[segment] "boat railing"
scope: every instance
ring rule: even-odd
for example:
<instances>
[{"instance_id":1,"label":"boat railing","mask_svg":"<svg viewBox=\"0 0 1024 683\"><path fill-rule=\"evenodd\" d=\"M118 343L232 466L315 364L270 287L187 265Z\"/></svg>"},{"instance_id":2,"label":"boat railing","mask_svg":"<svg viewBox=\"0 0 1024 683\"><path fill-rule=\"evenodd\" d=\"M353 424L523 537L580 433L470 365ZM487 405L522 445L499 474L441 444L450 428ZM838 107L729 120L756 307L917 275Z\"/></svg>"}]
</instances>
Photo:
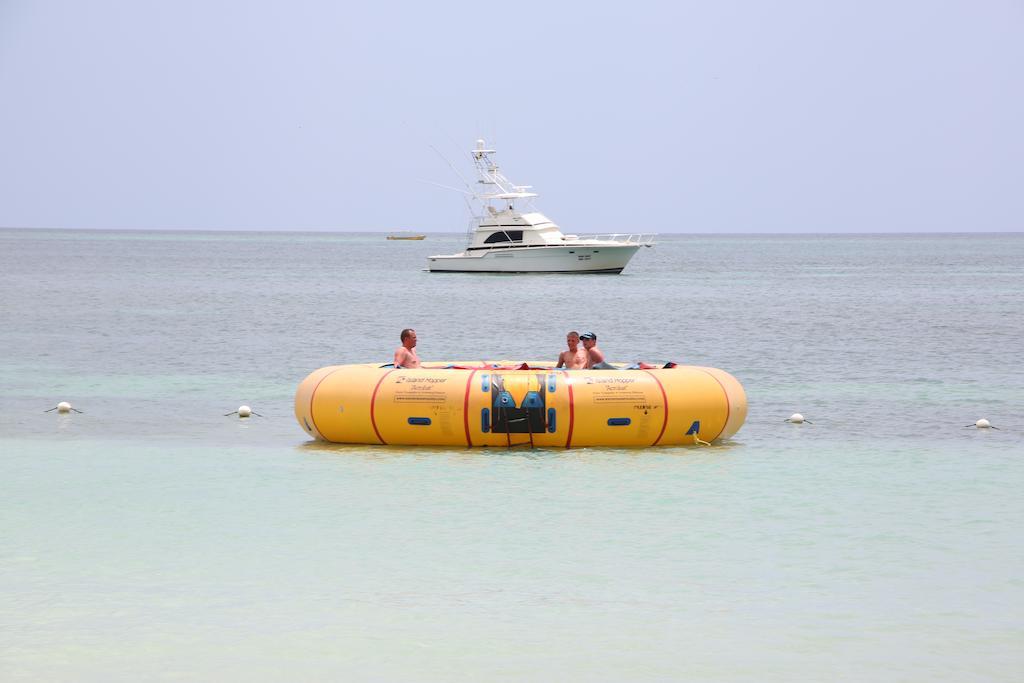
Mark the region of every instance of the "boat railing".
<instances>
[{"instance_id":1,"label":"boat railing","mask_svg":"<svg viewBox=\"0 0 1024 683\"><path fill-rule=\"evenodd\" d=\"M643 246L650 246L655 244L656 233L604 233L602 234L578 235L574 239L581 240L588 240L611 241L620 243L633 244ZM568 241L575 241L570 238Z\"/></svg>"}]
</instances>

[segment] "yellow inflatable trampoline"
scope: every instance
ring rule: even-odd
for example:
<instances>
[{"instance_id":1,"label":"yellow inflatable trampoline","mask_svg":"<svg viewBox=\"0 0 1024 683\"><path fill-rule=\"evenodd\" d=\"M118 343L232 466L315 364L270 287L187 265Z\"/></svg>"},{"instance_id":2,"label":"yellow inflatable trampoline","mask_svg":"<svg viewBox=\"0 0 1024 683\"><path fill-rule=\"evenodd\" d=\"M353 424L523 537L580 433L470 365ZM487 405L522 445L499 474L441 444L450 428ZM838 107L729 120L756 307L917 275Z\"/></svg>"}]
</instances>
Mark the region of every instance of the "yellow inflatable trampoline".
<instances>
[{"instance_id":1,"label":"yellow inflatable trampoline","mask_svg":"<svg viewBox=\"0 0 1024 683\"><path fill-rule=\"evenodd\" d=\"M502 447L523 446L568 448L593 446L638 447L708 443L730 437L743 425L747 411L746 394L738 381L728 373L714 368L687 366L655 368L641 364L619 369L567 370L532 363L475 361L466 363L428 364L414 370L371 364L330 366L315 371L300 383L295 398L295 415L302 428L316 439L338 443L437 446Z\"/></svg>"}]
</instances>

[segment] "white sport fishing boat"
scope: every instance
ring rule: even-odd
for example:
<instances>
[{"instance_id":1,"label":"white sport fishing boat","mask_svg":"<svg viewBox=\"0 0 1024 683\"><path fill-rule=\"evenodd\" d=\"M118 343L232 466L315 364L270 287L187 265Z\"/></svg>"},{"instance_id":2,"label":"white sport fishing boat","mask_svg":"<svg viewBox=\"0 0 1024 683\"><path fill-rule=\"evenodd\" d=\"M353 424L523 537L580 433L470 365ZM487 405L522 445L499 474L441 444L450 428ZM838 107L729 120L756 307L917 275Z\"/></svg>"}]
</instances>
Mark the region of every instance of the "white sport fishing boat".
<instances>
[{"instance_id":1,"label":"white sport fishing boat","mask_svg":"<svg viewBox=\"0 0 1024 683\"><path fill-rule=\"evenodd\" d=\"M530 186L513 185L502 173L490 157L496 151L485 148L484 140L477 140L472 156L478 176L478 189L469 193L483 208L471 221L467 248L458 254L428 256L428 271L435 272L547 273L620 273L640 247L652 247L655 234L609 234L582 236L562 233L558 226L541 213L532 210L532 199L538 195L528 191ZM516 202L523 202L529 209L525 212L518 211Z\"/></svg>"}]
</instances>

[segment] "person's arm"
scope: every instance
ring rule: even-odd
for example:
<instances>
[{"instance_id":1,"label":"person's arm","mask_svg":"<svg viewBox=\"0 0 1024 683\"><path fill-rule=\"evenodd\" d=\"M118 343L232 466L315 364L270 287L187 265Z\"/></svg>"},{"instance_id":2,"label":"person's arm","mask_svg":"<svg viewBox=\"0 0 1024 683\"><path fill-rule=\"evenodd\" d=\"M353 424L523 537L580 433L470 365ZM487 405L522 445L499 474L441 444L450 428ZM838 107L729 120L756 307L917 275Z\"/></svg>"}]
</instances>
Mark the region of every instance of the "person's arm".
<instances>
[{"instance_id":1,"label":"person's arm","mask_svg":"<svg viewBox=\"0 0 1024 683\"><path fill-rule=\"evenodd\" d=\"M596 347L588 350L588 367L591 368L595 365L605 361L603 353Z\"/></svg>"},{"instance_id":2,"label":"person's arm","mask_svg":"<svg viewBox=\"0 0 1024 683\"><path fill-rule=\"evenodd\" d=\"M560 354L557 362L556 369L559 368L563 367L565 365L564 352Z\"/></svg>"},{"instance_id":3,"label":"person's arm","mask_svg":"<svg viewBox=\"0 0 1024 683\"><path fill-rule=\"evenodd\" d=\"M407 352L404 347L400 347L395 351L393 363L396 368L404 365L404 361L406 360Z\"/></svg>"}]
</instances>

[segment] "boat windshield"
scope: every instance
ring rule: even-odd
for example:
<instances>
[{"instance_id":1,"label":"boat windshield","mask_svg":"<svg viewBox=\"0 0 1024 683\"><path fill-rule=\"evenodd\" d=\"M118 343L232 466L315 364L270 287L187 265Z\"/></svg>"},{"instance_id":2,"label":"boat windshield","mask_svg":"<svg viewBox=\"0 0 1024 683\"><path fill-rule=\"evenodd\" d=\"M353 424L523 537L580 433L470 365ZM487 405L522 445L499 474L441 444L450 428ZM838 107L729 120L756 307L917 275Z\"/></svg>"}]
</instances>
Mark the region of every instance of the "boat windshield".
<instances>
[{"instance_id":1,"label":"boat windshield","mask_svg":"<svg viewBox=\"0 0 1024 683\"><path fill-rule=\"evenodd\" d=\"M484 241L485 244L491 244L505 242L521 242L523 238L523 230L512 230L510 231L506 231L496 232L488 236Z\"/></svg>"}]
</instances>

